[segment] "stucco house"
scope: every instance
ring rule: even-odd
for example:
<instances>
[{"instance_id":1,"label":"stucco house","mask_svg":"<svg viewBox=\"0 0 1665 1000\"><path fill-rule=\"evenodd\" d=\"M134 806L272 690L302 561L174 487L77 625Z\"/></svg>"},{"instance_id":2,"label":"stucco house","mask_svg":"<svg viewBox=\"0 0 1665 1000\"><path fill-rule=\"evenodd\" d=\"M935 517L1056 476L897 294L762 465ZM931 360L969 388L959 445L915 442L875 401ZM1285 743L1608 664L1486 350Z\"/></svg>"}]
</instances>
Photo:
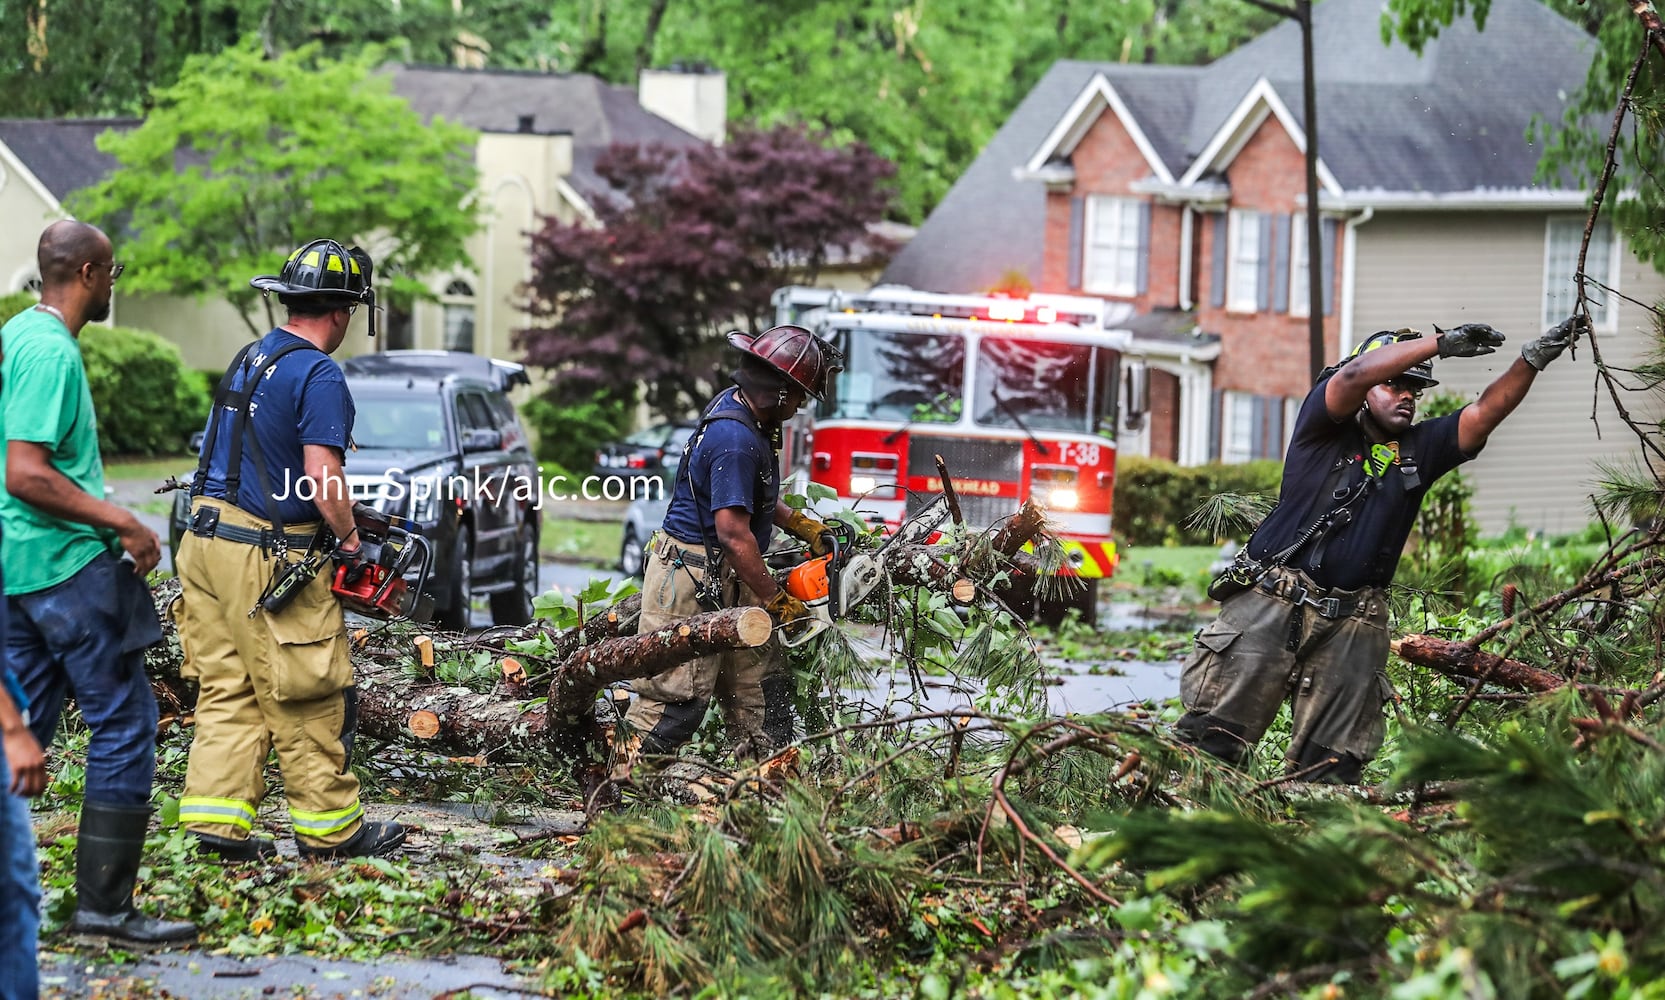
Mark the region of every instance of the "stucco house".
<instances>
[{"instance_id":1,"label":"stucco house","mask_svg":"<svg viewBox=\"0 0 1665 1000\"><path fill-rule=\"evenodd\" d=\"M726 117L726 86L722 74L708 71L646 71L635 88L609 84L587 75L402 66L390 68L394 89L425 117L438 115L476 129L483 227L468 240L472 267L424 277L436 300L419 302L407 315L392 310L384 318L383 347L451 348L498 356L511 356L510 333L526 320L514 302L529 269L527 234L545 214L571 221L592 215L591 202L607 188L593 169L598 156L613 142L651 142L673 145L722 141ZM46 223L65 216L63 201L71 192L95 183L115 167L114 159L96 149L95 138L105 130L137 127L137 119L0 120L0 263L0 293L38 284L34 255L37 236ZM221 367L249 337L247 326L224 301L122 294L118 283L111 322L155 330L179 344L189 365L206 369ZM348 336L342 356L377 348L367 337Z\"/></svg>"},{"instance_id":2,"label":"stucco house","mask_svg":"<svg viewBox=\"0 0 1665 1000\"><path fill-rule=\"evenodd\" d=\"M1281 456L1296 407L1309 388L1300 30L1287 22L1206 67L1059 62L1038 83L883 275L885 280L942 291L981 290L1019 271L1039 290L1096 294L1135 306L1136 350L1150 365L1152 415L1142 430L1122 434L1123 453L1161 455L1187 464ZM1526 136L1534 117L1555 123L1585 78L1594 47L1587 35L1533 0L1496 0L1483 32L1461 21L1418 54L1380 37L1381 0L1328 0L1314 7L1326 358L1333 361L1375 330L1488 321L1519 343L1564 317L1572 308L1574 264L1588 193L1534 180L1541 152ZM1597 467L1633 450L1604 394L1594 393L1587 349L1550 369L1469 470L1477 485L1476 511L1487 531L1512 521L1553 532L1586 524ZM1587 269L1631 299L1657 301L1665 283L1601 223ZM1641 357L1653 341L1648 310L1615 297L1595 309L1597 335L1609 365ZM1516 355L1512 346L1489 358L1440 362L1441 387L1472 398Z\"/></svg>"}]
</instances>

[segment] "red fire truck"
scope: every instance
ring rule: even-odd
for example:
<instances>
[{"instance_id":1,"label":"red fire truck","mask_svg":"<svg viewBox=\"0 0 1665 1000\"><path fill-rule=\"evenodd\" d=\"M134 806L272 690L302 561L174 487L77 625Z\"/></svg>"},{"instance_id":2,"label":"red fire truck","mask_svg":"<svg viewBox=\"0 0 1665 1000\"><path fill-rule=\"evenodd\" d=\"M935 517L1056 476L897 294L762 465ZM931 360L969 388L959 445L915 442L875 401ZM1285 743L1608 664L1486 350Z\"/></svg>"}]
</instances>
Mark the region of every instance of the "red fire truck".
<instances>
[{"instance_id":1,"label":"red fire truck","mask_svg":"<svg viewBox=\"0 0 1665 1000\"><path fill-rule=\"evenodd\" d=\"M1032 294L1026 298L932 293L886 284L861 293L792 286L776 291L776 322L801 324L835 345L845 355L844 368L815 412L808 467L809 479L836 490L842 503L894 526L942 489L934 456L944 459L968 524L980 528L1014 512L1026 497L1038 502L1057 526L1068 557L1065 572L1085 581L1061 607L1036 609L1042 618L1055 618L1069 605L1095 620L1097 581L1112 575L1118 559L1111 534L1118 415L1143 413L1142 379L1123 379L1122 354L1132 340L1128 331L1106 328L1106 301L1089 297Z\"/></svg>"}]
</instances>

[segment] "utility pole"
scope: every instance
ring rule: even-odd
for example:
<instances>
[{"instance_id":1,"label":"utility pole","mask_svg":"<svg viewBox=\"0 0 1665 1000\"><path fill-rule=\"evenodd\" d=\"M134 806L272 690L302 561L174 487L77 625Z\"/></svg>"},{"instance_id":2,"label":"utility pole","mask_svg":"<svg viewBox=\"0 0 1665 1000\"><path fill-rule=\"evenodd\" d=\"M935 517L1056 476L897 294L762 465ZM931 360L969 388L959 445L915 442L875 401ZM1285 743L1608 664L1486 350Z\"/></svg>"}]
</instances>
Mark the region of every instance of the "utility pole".
<instances>
[{"instance_id":1,"label":"utility pole","mask_svg":"<svg viewBox=\"0 0 1665 1000\"><path fill-rule=\"evenodd\" d=\"M1321 221L1318 209L1319 192L1318 177L1318 131L1313 39L1313 0L1293 0L1293 5L1274 3L1267 0L1244 0L1252 5L1295 21L1301 33L1303 79L1302 83L1305 144L1304 153L1306 199L1306 240L1308 263L1309 370L1314 382L1325 365L1323 290L1321 279L1323 254Z\"/></svg>"}]
</instances>

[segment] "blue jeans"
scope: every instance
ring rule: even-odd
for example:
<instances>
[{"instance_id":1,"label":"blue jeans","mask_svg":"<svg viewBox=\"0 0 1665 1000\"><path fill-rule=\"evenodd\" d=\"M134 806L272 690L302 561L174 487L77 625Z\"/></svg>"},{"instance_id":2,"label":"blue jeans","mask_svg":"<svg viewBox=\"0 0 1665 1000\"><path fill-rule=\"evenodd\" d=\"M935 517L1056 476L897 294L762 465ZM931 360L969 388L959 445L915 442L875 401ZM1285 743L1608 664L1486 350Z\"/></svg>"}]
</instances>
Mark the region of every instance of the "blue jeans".
<instances>
[{"instance_id":1,"label":"blue jeans","mask_svg":"<svg viewBox=\"0 0 1665 1000\"><path fill-rule=\"evenodd\" d=\"M33 1000L38 996L39 979L37 950L41 894L39 886L35 842L27 800L9 792L11 776L0 749L0 778L6 783L0 789L0 1000Z\"/></svg>"},{"instance_id":2,"label":"blue jeans","mask_svg":"<svg viewBox=\"0 0 1665 1000\"><path fill-rule=\"evenodd\" d=\"M131 564L102 553L65 582L44 590L8 597L9 625L6 636L6 658L30 699L31 729L44 748L56 731L65 696L72 694L91 733L86 765L85 800L105 805L149 806L154 772L158 709L144 667L143 649L161 639L160 625L146 584L132 572Z\"/></svg>"},{"instance_id":3,"label":"blue jeans","mask_svg":"<svg viewBox=\"0 0 1665 1000\"><path fill-rule=\"evenodd\" d=\"M41 897L36 859L36 844L27 800L10 793L11 773L0 744L0 820L0 1000L34 1000L38 995L39 979L37 950ZM7 604L0 600L0 639L7 633ZM0 659L0 674L6 670L5 663Z\"/></svg>"}]
</instances>

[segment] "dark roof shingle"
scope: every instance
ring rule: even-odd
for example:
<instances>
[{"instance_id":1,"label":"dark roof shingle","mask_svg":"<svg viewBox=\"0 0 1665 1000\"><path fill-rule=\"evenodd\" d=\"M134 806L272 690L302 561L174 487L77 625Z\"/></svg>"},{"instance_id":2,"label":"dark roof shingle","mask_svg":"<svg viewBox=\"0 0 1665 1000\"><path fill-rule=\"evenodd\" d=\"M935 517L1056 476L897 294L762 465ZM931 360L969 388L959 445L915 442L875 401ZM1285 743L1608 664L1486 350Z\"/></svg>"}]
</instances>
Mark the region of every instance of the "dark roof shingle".
<instances>
[{"instance_id":1,"label":"dark roof shingle","mask_svg":"<svg viewBox=\"0 0 1665 1000\"><path fill-rule=\"evenodd\" d=\"M106 118L102 119L64 119L58 120L0 119L0 139L60 202L73 191L96 184L111 172L116 164L114 158L97 149L95 139L110 129L125 131L137 126L140 120L128 118Z\"/></svg>"}]
</instances>

